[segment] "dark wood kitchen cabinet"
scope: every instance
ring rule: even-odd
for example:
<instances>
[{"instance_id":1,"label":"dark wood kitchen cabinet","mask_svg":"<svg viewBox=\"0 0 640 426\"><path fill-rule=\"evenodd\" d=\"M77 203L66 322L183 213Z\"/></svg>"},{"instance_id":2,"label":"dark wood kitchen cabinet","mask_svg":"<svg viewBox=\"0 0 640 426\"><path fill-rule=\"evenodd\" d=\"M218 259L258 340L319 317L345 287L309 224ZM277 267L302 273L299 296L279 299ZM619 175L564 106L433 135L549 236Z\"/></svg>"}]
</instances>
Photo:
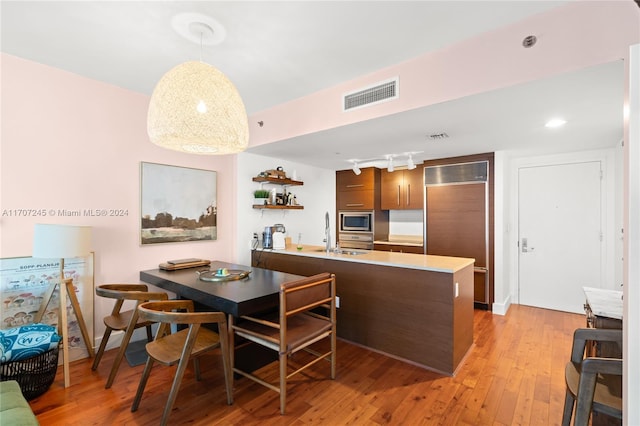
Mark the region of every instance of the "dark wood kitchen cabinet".
<instances>
[{"instance_id":1,"label":"dark wood kitchen cabinet","mask_svg":"<svg viewBox=\"0 0 640 426\"><path fill-rule=\"evenodd\" d=\"M337 310L337 337L445 375L453 375L456 371L473 343L473 311L472 264L458 268L443 267L431 269L415 268L405 264L388 261L380 263L364 259L366 255L347 258L324 254L308 256L304 248L302 252L252 250L252 266L307 276L328 271L336 274L336 293L340 300L340 306Z\"/></svg>"},{"instance_id":2,"label":"dark wood kitchen cabinet","mask_svg":"<svg viewBox=\"0 0 640 426\"><path fill-rule=\"evenodd\" d=\"M423 202L424 198L423 193L424 189L423 180L423 168L419 167L412 170L397 170L391 173L385 169L381 171L381 209L386 210L423 209Z\"/></svg>"},{"instance_id":3,"label":"dark wood kitchen cabinet","mask_svg":"<svg viewBox=\"0 0 640 426\"><path fill-rule=\"evenodd\" d=\"M361 174L357 175L350 169L336 172L336 202L337 210L372 210L379 209L380 189L380 170L374 167L361 169Z\"/></svg>"}]
</instances>

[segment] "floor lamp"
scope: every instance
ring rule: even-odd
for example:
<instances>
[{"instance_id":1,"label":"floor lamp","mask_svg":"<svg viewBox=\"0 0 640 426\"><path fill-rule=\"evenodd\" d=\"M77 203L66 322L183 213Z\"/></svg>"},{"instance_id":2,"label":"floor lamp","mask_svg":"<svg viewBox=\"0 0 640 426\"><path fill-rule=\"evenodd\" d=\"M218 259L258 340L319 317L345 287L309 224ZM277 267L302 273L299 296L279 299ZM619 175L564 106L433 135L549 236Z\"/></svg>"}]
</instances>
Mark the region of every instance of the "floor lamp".
<instances>
[{"instance_id":1,"label":"floor lamp","mask_svg":"<svg viewBox=\"0 0 640 426\"><path fill-rule=\"evenodd\" d=\"M60 280L51 282L45 294L41 305L35 318L35 322L41 322L43 316L57 286L59 286L59 300L58 329L62 331L64 379L65 387L70 386L69 369L69 343L66 301L68 295L75 313L82 335L90 357L94 356L93 348L73 285L72 279L64 279L64 258L70 258L87 256L90 252L91 228L86 226L79 226L48 224L35 224L32 258L60 258Z\"/></svg>"}]
</instances>

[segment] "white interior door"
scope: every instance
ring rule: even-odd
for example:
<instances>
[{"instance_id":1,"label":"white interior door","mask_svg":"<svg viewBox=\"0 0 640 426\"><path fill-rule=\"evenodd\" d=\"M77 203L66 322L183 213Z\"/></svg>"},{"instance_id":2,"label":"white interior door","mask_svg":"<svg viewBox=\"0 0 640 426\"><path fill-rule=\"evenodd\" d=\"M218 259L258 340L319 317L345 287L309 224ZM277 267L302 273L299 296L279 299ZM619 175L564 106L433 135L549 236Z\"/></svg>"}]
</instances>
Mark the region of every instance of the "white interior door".
<instances>
[{"instance_id":1,"label":"white interior door","mask_svg":"<svg viewBox=\"0 0 640 426\"><path fill-rule=\"evenodd\" d=\"M599 160L579 163L525 167L518 169L519 292L519 304L577 313L583 313L584 295L582 286L602 288L602 261L601 164Z\"/></svg>"}]
</instances>

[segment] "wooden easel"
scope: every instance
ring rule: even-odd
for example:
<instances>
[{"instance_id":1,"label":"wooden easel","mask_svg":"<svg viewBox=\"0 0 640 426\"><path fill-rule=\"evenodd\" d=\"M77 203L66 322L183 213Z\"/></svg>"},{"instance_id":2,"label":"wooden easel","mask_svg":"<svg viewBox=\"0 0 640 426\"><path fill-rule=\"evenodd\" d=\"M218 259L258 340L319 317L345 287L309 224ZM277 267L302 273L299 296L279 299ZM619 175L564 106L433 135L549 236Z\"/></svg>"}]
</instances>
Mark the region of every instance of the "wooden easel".
<instances>
[{"instance_id":1,"label":"wooden easel","mask_svg":"<svg viewBox=\"0 0 640 426\"><path fill-rule=\"evenodd\" d=\"M70 383L69 370L68 323L66 305L66 296L68 295L79 325L84 342L90 357L95 357L93 348L80 307L78 300L73 287L73 283L72 279L63 279L65 285L60 285L59 300L60 303L58 317L58 329L62 336L64 380L65 387L69 387ZM56 287L61 283L55 282L50 284L44 296L43 301L35 318L35 322L41 322L43 316L50 302Z\"/></svg>"}]
</instances>

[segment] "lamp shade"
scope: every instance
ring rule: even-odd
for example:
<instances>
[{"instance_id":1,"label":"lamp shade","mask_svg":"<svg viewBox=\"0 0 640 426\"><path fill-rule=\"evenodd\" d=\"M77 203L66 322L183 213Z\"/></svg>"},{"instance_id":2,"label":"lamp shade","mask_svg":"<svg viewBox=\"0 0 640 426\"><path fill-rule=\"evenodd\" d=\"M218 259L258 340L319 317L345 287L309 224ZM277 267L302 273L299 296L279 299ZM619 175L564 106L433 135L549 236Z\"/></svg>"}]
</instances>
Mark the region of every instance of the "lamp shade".
<instances>
[{"instance_id":1,"label":"lamp shade","mask_svg":"<svg viewBox=\"0 0 640 426\"><path fill-rule=\"evenodd\" d=\"M199 154L231 154L240 152L246 149L249 135L247 115L242 99L232 82L221 72L211 65L201 62L191 61L179 65L167 72L158 83L153 92L148 110L147 129L151 141L158 146L178 151Z\"/></svg>"},{"instance_id":2,"label":"lamp shade","mask_svg":"<svg viewBox=\"0 0 640 426\"><path fill-rule=\"evenodd\" d=\"M91 227L55 224L35 224L32 257L39 258L68 258L85 256L91 252Z\"/></svg>"}]
</instances>

